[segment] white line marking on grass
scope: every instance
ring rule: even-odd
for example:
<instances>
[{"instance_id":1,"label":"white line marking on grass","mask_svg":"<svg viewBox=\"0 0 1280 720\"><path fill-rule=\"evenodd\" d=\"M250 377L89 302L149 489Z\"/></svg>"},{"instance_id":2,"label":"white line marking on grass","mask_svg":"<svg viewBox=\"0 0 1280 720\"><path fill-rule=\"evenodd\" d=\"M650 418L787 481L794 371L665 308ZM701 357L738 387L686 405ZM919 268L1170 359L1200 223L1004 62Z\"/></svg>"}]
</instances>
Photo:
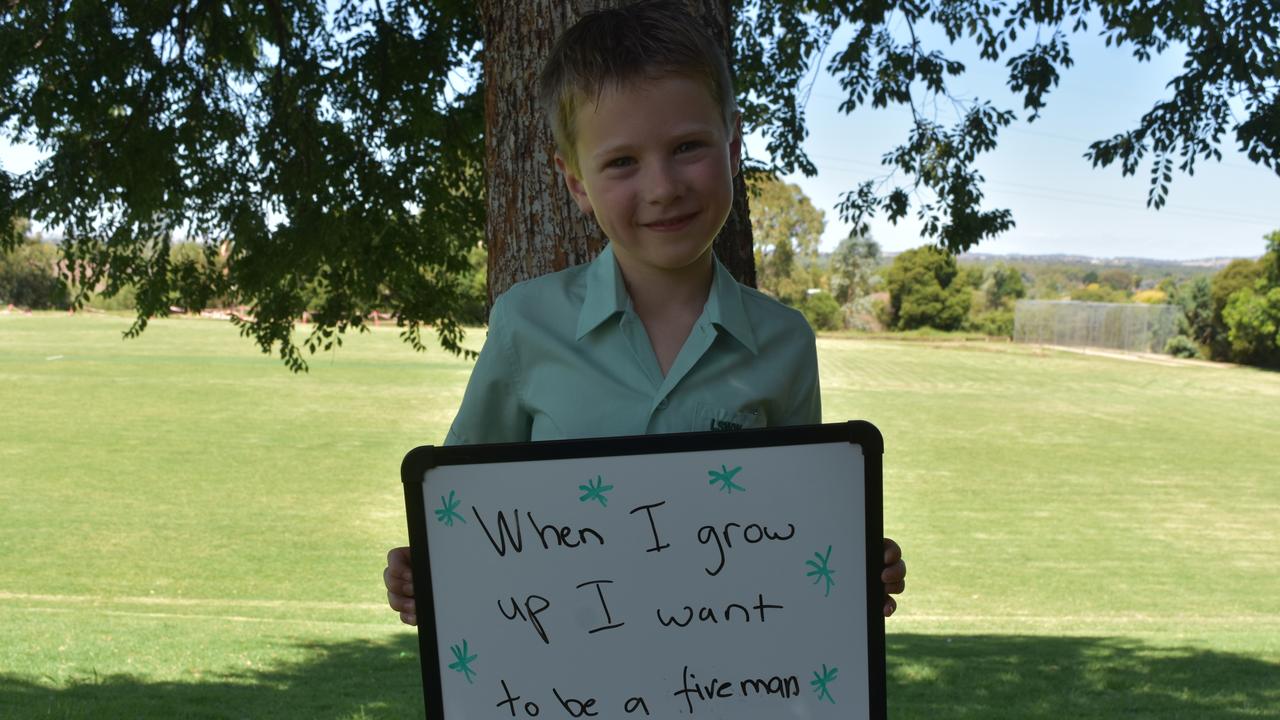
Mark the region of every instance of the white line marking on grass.
<instances>
[{"instance_id":1,"label":"white line marking on grass","mask_svg":"<svg viewBox=\"0 0 1280 720\"><path fill-rule=\"evenodd\" d=\"M275 600L192 598L177 598L157 596L62 595L18 593L0 590L0 601L9 600L35 602L88 604L124 604L199 607L203 606L290 609L351 610L370 610L391 609L384 603L347 603L326 601Z\"/></svg>"}]
</instances>

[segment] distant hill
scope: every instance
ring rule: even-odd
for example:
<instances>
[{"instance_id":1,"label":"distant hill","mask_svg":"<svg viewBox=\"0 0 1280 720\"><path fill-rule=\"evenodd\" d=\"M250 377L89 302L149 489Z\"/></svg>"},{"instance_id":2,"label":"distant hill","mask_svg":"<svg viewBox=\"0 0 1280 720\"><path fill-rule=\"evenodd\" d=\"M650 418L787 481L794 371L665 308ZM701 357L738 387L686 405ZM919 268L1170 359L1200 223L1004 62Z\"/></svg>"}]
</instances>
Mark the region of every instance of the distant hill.
<instances>
[{"instance_id":1,"label":"distant hill","mask_svg":"<svg viewBox=\"0 0 1280 720\"><path fill-rule=\"evenodd\" d=\"M960 262L969 261L980 263L1002 262L1011 263L1024 262L1042 264L1087 265L1097 267L1144 267L1151 268L1172 267L1220 269L1239 257L1213 257L1185 260L1175 260L1129 257L1100 258L1082 255L1058 254L1025 255L1019 254L964 253L957 258Z\"/></svg>"},{"instance_id":2,"label":"distant hill","mask_svg":"<svg viewBox=\"0 0 1280 720\"><path fill-rule=\"evenodd\" d=\"M1134 274L1137 287L1148 290L1167 278L1178 284L1202 276L1212 276L1238 257L1212 257L1182 260L1124 257L1102 258L1067 253L1030 255L1026 254L1000 254L972 252L962 254L957 258L960 265L983 268L1000 263L1016 267L1022 274L1030 297L1061 297L1090 280L1090 274L1097 275L1112 269L1122 269ZM882 270L890 266L899 252L883 252L878 267ZM831 253L821 253L820 262L825 265Z\"/></svg>"},{"instance_id":3,"label":"distant hill","mask_svg":"<svg viewBox=\"0 0 1280 720\"><path fill-rule=\"evenodd\" d=\"M1025 275L1034 276L1049 270L1064 272L1070 277L1080 277L1089 272L1115 268L1125 269L1143 278L1152 279L1171 277L1179 280L1204 275L1213 275L1238 257L1216 257L1182 260L1122 257L1102 258L1064 253L1031 255L1017 254L1000 254L972 252L958 256L958 262L962 265L986 266L1001 263L1019 267ZM887 267L900 252L883 252L880 266Z\"/></svg>"}]
</instances>

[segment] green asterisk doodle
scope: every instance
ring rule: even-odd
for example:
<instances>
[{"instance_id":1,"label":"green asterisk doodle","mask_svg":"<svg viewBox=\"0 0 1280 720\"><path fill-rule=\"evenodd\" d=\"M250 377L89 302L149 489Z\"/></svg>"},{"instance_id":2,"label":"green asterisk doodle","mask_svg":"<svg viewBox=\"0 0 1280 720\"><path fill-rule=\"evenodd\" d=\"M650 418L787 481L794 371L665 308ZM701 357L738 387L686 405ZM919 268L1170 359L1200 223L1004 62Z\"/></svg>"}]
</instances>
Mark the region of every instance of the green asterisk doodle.
<instances>
[{"instance_id":1,"label":"green asterisk doodle","mask_svg":"<svg viewBox=\"0 0 1280 720\"><path fill-rule=\"evenodd\" d=\"M815 679L810 682L818 693L820 703L824 698L833 704L836 704L828 689L827 684L834 681L837 676L838 668L833 667L828 670L827 666L823 663L821 676L817 671L813 672Z\"/></svg>"},{"instance_id":2,"label":"green asterisk doodle","mask_svg":"<svg viewBox=\"0 0 1280 720\"><path fill-rule=\"evenodd\" d=\"M732 482L733 477L743 469L739 466L730 471L727 466L722 464L720 473L713 470L707 472L712 478L709 484L714 485L718 483L723 483L721 489L727 491L730 495L735 489L745 492L745 488Z\"/></svg>"},{"instance_id":3,"label":"green asterisk doodle","mask_svg":"<svg viewBox=\"0 0 1280 720\"><path fill-rule=\"evenodd\" d=\"M441 495L442 508L438 509L434 511L439 521L444 523L447 527L452 527L455 519L465 523L466 519L456 512L456 508L460 505L460 500L455 500L455 492L451 490L447 499Z\"/></svg>"},{"instance_id":4,"label":"green asterisk doodle","mask_svg":"<svg viewBox=\"0 0 1280 720\"><path fill-rule=\"evenodd\" d=\"M829 545L826 552L825 556L816 552L814 554L818 561L808 560L805 564L813 568L813 571L806 573L806 576L815 576L814 584L824 580L826 581L824 597L829 596L830 589L835 584L832 575L836 572L828 567L829 557L833 547Z\"/></svg>"},{"instance_id":5,"label":"green asterisk doodle","mask_svg":"<svg viewBox=\"0 0 1280 720\"><path fill-rule=\"evenodd\" d=\"M477 673L469 667L470 663L477 659L477 655L468 656L468 643L464 639L461 645L452 645L450 649L455 658L456 662L449 664L447 668L463 673L469 684L473 682L472 677Z\"/></svg>"},{"instance_id":6,"label":"green asterisk doodle","mask_svg":"<svg viewBox=\"0 0 1280 720\"><path fill-rule=\"evenodd\" d=\"M580 502L588 502L592 500L598 500L602 507L607 507L607 499L604 494L613 489L613 485L604 485L601 476L597 476L594 482L590 479L586 485L580 485L579 488L585 492L580 498Z\"/></svg>"}]
</instances>

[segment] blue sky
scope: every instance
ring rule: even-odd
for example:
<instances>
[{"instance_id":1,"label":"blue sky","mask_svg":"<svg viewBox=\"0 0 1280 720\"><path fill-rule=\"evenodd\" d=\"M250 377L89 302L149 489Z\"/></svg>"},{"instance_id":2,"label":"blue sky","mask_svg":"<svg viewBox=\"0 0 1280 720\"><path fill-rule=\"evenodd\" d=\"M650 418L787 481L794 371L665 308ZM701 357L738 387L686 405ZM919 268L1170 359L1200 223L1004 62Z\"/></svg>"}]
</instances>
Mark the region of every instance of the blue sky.
<instances>
[{"instance_id":1,"label":"blue sky","mask_svg":"<svg viewBox=\"0 0 1280 720\"><path fill-rule=\"evenodd\" d=\"M1280 228L1280 175L1254 164L1237 151L1230 135L1223 147L1223 162L1201 162L1194 176L1175 175L1167 205L1158 211L1146 208L1148 166L1125 178L1117 167L1094 170L1082 156L1090 142L1131 128L1153 103L1166 95L1165 83L1176 74L1183 58L1174 51L1142 64L1126 49L1107 48L1095 34L1070 37L1075 66L1065 71L1039 120L1029 124L1020 110L1018 122L1001 132L998 148L980 159L978 166L986 179L987 207L1011 209L1017 226L998 238L981 243L974 251L999 254L1074 254L1101 257L1139 257L1169 259L1260 256L1264 249L1263 234ZM878 159L906 137L910 116L902 108L861 109L849 116L837 111L842 95L837 82L824 71L817 76L806 111L810 134L804 146L820 173L816 177L790 176L826 214L827 226L820 246L828 251L849 233L849 225L840 221L835 207L842 192L886 173ZM1002 107L1018 110L1022 103L1006 90L1004 66L979 60L967 45L949 48L935 39L926 41L967 65L967 73L950 84L953 95L989 97ZM912 215L895 226L881 219L872 220L871 233L886 251L900 251L926 243ZM0 140L0 166L13 173L29 169L38 156L31 148L14 147ZM762 158L766 142L759 135L746 138L748 153ZM838 35L830 47L841 48L848 39Z\"/></svg>"},{"instance_id":2,"label":"blue sky","mask_svg":"<svg viewBox=\"0 0 1280 720\"><path fill-rule=\"evenodd\" d=\"M986 179L986 207L1011 209L1017 226L997 239L985 241L973 251L1000 254L1068 253L1101 257L1138 257L1172 259L1260 255L1264 249L1263 234L1280 228L1280 175L1254 164L1238 152L1232 135L1225 136L1222 162L1199 162L1194 176L1175 174L1167 205L1157 212L1146 207L1149 165L1141 167L1136 175L1124 178L1117 166L1094 170L1083 156L1090 142L1130 129L1153 104L1167 95L1164 85L1177 73L1183 58L1174 52L1140 64L1127 49L1107 48L1095 34L1070 37L1075 66L1062 73L1060 84L1049 96L1041 118L1027 124L1020 100L1006 90L1004 66L980 60L963 46L932 45L966 64L967 72L950 86L954 96L991 98L998 106L1018 111L1020 120L1000 133L998 149L982 157L977 166ZM828 251L849 233L849 225L840 221L835 207L841 194L865 180L885 176L879 157L905 139L911 115L904 109L860 109L850 116L837 112L843 94L837 82L824 71L816 81L806 110L810 134L804 146L820 173L810 179L798 174L783 179L798 184L826 214L827 226L821 246ZM894 226L879 218L871 223L871 235L888 251L901 251L924 243L913 215ZM763 157L765 142L761 136L748 136L746 149L754 156ZM938 120L950 123L951 115L939 113ZM831 47L845 46L838 35Z\"/></svg>"}]
</instances>

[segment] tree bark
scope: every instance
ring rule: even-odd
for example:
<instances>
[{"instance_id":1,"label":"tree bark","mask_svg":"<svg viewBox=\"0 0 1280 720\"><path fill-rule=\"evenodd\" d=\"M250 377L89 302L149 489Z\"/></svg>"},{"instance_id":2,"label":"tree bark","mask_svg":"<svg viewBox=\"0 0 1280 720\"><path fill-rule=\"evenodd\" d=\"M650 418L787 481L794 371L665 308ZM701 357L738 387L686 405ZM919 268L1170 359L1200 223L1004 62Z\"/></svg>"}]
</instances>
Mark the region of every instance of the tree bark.
<instances>
[{"instance_id":1,"label":"tree bark","mask_svg":"<svg viewBox=\"0 0 1280 720\"><path fill-rule=\"evenodd\" d=\"M626 4L623 0L479 0L484 32L483 72L485 87L488 281L489 303L516 282L590 261L604 248L605 238L593 219L583 216L572 201L554 165L554 140L550 129L537 104L537 76L557 36L586 11ZM715 252L734 276L743 283L755 287L755 273L747 195L741 174L734 179L735 195L732 212L715 241ZM687 0L692 10L722 44L732 64L728 0Z\"/></svg>"}]
</instances>

